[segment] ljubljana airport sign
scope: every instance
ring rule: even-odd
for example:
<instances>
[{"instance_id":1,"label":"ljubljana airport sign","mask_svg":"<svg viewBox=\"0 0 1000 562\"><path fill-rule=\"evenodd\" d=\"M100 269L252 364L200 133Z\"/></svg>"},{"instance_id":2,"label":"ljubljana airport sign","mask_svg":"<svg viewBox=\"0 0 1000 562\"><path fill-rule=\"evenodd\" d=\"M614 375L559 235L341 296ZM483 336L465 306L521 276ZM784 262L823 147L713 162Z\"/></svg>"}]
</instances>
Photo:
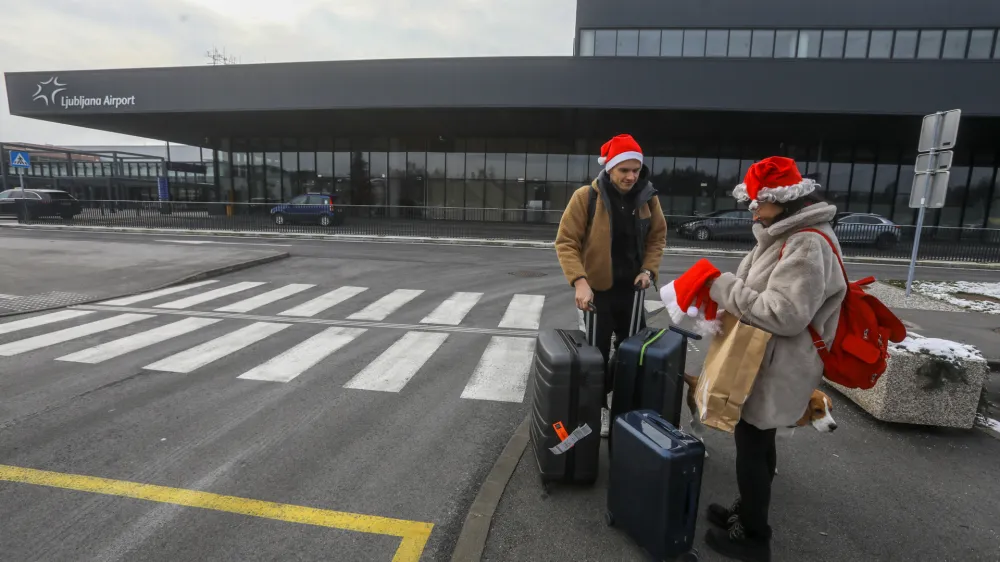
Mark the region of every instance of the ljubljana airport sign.
<instances>
[{"instance_id":1,"label":"ljubljana airport sign","mask_svg":"<svg viewBox=\"0 0 1000 562\"><path fill-rule=\"evenodd\" d=\"M136 97L134 95L126 97L119 97L108 95L102 98L98 97L72 96L62 96L60 101L63 108L68 108L75 107L84 108L94 106L100 106L117 108L121 107L134 106Z\"/></svg>"},{"instance_id":2,"label":"ljubljana airport sign","mask_svg":"<svg viewBox=\"0 0 1000 562\"><path fill-rule=\"evenodd\" d=\"M73 108L104 107L116 108L125 107L134 107L136 103L136 95L122 96L108 95L101 97L91 97L79 95L67 95L62 93L68 89L68 84L60 81L59 77L52 77L47 80L39 82L32 98L33 102L42 102L47 106L55 106L60 105L65 109Z\"/></svg>"}]
</instances>

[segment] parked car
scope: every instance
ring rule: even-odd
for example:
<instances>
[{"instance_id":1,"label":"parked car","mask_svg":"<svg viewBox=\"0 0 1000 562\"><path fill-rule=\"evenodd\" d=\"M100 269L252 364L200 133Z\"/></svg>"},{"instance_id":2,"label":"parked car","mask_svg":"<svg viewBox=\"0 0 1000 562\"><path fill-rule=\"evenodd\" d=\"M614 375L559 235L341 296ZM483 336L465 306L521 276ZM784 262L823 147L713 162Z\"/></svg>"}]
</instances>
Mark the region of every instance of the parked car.
<instances>
[{"instance_id":1,"label":"parked car","mask_svg":"<svg viewBox=\"0 0 1000 562\"><path fill-rule=\"evenodd\" d=\"M56 216L69 220L82 212L82 206L78 200L65 191L48 189L10 189L0 193L0 215L15 216L22 220L26 212L29 220L34 218Z\"/></svg>"},{"instance_id":2,"label":"parked car","mask_svg":"<svg viewBox=\"0 0 1000 562\"><path fill-rule=\"evenodd\" d=\"M880 249L889 249L895 246L901 238L901 229L890 220L880 215L869 213L840 212L834 219L834 230L838 238L842 243L855 244L871 244Z\"/></svg>"},{"instance_id":3,"label":"parked car","mask_svg":"<svg viewBox=\"0 0 1000 562\"><path fill-rule=\"evenodd\" d=\"M753 221L751 212L747 210L732 209L715 211L699 217L685 221L677 225L676 230L680 236L703 241L714 239L734 239L753 238L752 227Z\"/></svg>"},{"instance_id":4,"label":"parked car","mask_svg":"<svg viewBox=\"0 0 1000 562\"><path fill-rule=\"evenodd\" d=\"M280 225L292 223L311 223L323 226L337 226L344 223L345 215L344 209L335 204L337 196L332 194L324 193L307 193L293 198L286 203L271 208L270 213L275 224Z\"/></svg>"}]
</instances>

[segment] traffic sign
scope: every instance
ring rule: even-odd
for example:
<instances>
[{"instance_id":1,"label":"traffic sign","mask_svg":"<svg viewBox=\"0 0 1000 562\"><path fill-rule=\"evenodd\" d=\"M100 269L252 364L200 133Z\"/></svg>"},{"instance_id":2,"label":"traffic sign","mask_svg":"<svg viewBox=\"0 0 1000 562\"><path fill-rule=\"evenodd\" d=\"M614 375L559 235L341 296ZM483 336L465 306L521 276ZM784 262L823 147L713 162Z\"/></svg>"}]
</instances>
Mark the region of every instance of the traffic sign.
<instances>
[{"instance_id":1,"label":"traffic sign","mask_svg":"<svg viewBox=\"0 0 1000 562\"><path fill-rule=\"evenodd\" d=\"M907 279L905 296L910 298L926 208L943 208L947 194L952 158L951 148L956 144L961 113L960 109L940 111L924 116L918 142L918 153L928 153L919 155L917 159L909 206L918 209L918 215Z\"/></svg>"},{"instance_id":2,"label":"traffic sign","mask_svg":"<svg viewBox=\"0 0 1000 562\"><path fill-rule=\"evenodd\" d=\"M10 151L10 167L15 168L30 169L30 154L25 151Z\"/></svg>"},{"instance_id":3,"label":"traffic sign","mask_svg":"<svg viewBox=\"0 0 1000 562\"><path fill-rule=\"evenodd\" d=\"M916 173L913 180L909 203L909 207L918 209L922 206L933 209L944 207L948 190L950 175L950 171L937 171L932 173L922 172Z\"/></svg>"},{"instance_id":4,"label":"traffic sign","mask_svg":"<svg viewBox=\"0 0 1000 562\"><path fill-rule=\"evenodd\" d=\"M956 109L927 115L923 119L918 145L918 152L926 152L936 150L945 150L953 148L956 144L960 118L962 110Z\"/></svg>"},{"instance_id":5,"label":"traffic sign","mask_svg":"<svg viewBox=\"0 0 1000 562\"><path fill-rule=\"evenodd\" d=\"M917 154L915 166L915 173L921 173L931 171L943 171L951 169L953 158L953 152L949 150L945 151L937 152L936 162L934 164L934 170L931 170L931 153Z\"/></svg>"}]
</instances>

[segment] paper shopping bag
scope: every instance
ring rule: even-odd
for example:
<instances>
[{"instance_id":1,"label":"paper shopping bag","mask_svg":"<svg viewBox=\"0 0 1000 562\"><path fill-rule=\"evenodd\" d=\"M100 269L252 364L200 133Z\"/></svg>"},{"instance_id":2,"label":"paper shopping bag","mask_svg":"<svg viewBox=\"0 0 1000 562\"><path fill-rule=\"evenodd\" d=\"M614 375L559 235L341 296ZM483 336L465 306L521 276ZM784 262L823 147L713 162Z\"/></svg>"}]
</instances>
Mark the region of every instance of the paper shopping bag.
<instances>
[{"instance_id":1,"label":"paper shopping bag","mask_svg":"<svg viewBox=\"0 0 1000 562\"><path fill-rule=\"evenodd\" d=\"M771 334L744 322L736 316L728 313L721 316L722 331L712 339L706 357L696 390L695 400L700 421L708 426L731 433L740 419L742 408L753 387L759 372Z\"/></svg>"}]
</instances>

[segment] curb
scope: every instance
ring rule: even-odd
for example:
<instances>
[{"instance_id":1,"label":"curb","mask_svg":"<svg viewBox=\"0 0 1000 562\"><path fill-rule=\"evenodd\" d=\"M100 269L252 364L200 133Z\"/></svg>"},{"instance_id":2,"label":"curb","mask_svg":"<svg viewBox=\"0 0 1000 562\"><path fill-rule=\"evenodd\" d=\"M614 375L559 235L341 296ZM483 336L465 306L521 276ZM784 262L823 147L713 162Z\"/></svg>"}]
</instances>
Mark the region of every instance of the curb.
<instances>
[{"instance_id":1,"label":"curb","mask_svg":"<svg viewBox=\"0 0 1000 562\"><path fill-rule=\"evenodd\" d=\"M451 558L451 562L471 562L481 560L489 534L494 513L510 479L529 441L530 414L523 421L510 439L483 483L466 517Z\"/></svg>"},{"instance_id":2,"label":"curb","mask_svg":"<svg viewBox=\"0 0 1000 562\"><path fill-rule=\"evenodd\" d=\"M258 232L241 232L210 230L124 227L0 224L0 228L8 228L30 230L116 232L121 233L171 235L193 235L210 237L260 238L389 243L432 244L447 245L474 245L537 249L554 249L554 242L473 238L445 238L421 236L384 236L336 234ZM708 256L742 258L749 251L674 247L664 249L664 255ZM922 260L917 267L961 267L965 269L1000 271L1000 264L930 260ZM909 264L909 259L856 256L844 259L846 264L863 264L905 266Z\"/></svg>"},{"instance_id":3,"label":"curb","mask_svg":"<svg viewBox=\"0 0 1000 562\"><path fill-rule=\"evenodd\" d=\"M126 297L148 292L159 290L174 286L197 281L262 265L291 257L289 253L283 252L273 255L256 258L216 268L205 270L189 275L177 280L151 288L118 295L114 295L78 302L71 305L62 305L24 311L17 311L6 313L0 313L0 318L36 313L65 308L69 306L76 306L101 302L107 300Z\"/></svg>"}]
</instances>

